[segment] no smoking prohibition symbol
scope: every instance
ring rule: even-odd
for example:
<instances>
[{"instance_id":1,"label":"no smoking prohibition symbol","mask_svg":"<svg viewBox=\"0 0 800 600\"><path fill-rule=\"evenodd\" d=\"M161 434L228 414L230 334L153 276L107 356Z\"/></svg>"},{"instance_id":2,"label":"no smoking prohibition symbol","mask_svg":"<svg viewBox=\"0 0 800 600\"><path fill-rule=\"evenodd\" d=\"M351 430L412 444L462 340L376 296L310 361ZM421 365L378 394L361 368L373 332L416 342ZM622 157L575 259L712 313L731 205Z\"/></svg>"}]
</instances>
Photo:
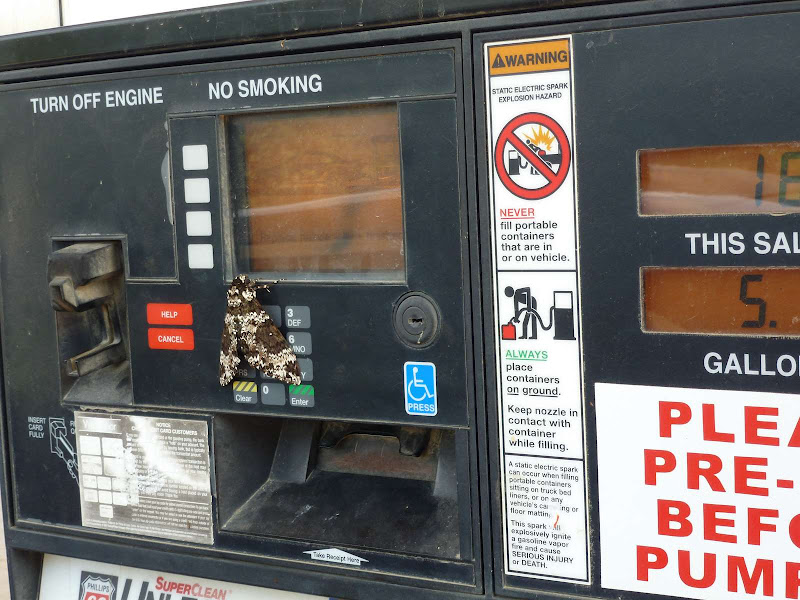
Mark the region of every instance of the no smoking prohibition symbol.
<instances>
[{"instance_id":1,"label":"no smoking prohibition symbol","mask_svg":"<svg viewBox=\"0 0 800 600\"><path fill-rule=\"evenodd\" d=\"M540 113L527 113L516 117L503 127L498 138L494 154L495 169L504 186L513 194L523 199L534 200L543 199L555 192L565 180L570 166L571 157L568 139L562 127L552 118ZM549 131L557 142L560 154L555 155L558 159L550 161L544 151L535 147L530 141L526 142L517 135L516 131L525 125L538 126L540 134L544 129ZM545 179L544 184L537 187L535 182L542 179L538 177L528 186L513 180L510 173L511 159L506 163L504 156L506 145L510 145L527 164ZM552 165L559 163L557 170Z\"/></svg>"}]
</instances>

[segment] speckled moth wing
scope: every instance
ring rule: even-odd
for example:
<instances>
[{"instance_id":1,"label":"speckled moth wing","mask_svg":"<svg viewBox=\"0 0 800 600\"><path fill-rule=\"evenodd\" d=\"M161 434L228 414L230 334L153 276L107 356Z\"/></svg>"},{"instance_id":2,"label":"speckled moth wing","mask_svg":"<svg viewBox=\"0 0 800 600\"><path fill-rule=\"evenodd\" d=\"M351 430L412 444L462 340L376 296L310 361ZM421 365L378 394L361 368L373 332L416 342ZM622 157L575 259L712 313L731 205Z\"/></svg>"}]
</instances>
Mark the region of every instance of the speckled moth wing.
<instances>
[{"instance_id":1,"label":"speckled moth wing","mask_svg":"<svg viewBox=\"0 0 800 600\"><path fill-rule=\"evenodd\" d=\"M220 352L220 360L219 379L221 387L227 385L233 380L240 362L237 346L238 338L238 334L236 326L236 317L230 314L226 314L222 337Z\"/></svg>"},{"instance_id":2,"label":"speckled moth wing","mask_svg":"<svg viewBox=\"0 0 800 600\"><path fill-rule=\"evenodd\" d=\"M240 346L249 365L253 368L264 373L268 377L290 384L300 385L301 381L298 361L291 347L265 311L252 312L242 318L242 324L240 336Z\"/></svg>"}]
</instances>

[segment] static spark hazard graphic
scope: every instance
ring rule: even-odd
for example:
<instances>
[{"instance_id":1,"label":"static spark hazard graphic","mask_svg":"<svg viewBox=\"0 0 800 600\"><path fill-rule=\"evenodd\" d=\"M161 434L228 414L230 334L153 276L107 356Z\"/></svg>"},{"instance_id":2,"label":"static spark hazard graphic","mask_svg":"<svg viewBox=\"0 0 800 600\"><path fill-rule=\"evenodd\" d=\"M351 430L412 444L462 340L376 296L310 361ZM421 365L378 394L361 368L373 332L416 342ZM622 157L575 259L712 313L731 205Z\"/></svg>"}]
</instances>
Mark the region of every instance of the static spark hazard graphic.
<instances>
[{"instance_id":1,"label":"static spark hazard graphic","mask_svg":"<svg viewBox=\"0 0 800 600\"><path fill-rule=\"evenodd\" d=\"M553 194L564 182L568 173L571 159L569 144L566 134L560 125L551 117L537 113L528 113L513 118L501 131L495 148L494 157L495 168L502 183L514 195L527 200L540 200Z\"/></svg>"},{"instance_id":2,"label":"static spark hazard graphic","mask_svg":"<svg viewBox=\"0 0 800 600\"><path fill-rule=\"evenodd\" d=\"M699 599L769 598L796 599L800 593L800 477L797 466L800 453L800 396L789 394L644 386L598 383L595 387L597 432L601 558L601 585L606 588Z\"/></svg>"}]
</instances>

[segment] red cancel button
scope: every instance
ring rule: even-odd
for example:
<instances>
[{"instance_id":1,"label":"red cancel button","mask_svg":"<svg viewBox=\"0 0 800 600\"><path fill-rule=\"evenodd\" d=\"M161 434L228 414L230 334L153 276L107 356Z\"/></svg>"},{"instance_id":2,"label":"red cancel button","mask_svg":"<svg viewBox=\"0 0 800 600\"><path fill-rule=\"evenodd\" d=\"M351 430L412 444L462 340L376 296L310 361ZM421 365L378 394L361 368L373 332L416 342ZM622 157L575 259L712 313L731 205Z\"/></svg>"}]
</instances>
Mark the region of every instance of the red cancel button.
<instances>
[{"instance_id":1,"label":"red cancel button","mask_svg":"<svg viewBox=\"0 0 800 600\"><path fill-rule=\"evenodd\" d=\"M147 323L153 325L193 325L193 319L192 304L187 304L147 303Z\"/></svg>"},{"instance_id":2,"label":"red cancel button","mask_svg":"<svg viewBox=\"0 0 800 600\"><path fill-rule=\"evenodd\" d=\"M148 341L150 349L181 350L194 350L194 337L193 330L189 329L178 329L148 328Z\"/></svg>"}]
</instances>

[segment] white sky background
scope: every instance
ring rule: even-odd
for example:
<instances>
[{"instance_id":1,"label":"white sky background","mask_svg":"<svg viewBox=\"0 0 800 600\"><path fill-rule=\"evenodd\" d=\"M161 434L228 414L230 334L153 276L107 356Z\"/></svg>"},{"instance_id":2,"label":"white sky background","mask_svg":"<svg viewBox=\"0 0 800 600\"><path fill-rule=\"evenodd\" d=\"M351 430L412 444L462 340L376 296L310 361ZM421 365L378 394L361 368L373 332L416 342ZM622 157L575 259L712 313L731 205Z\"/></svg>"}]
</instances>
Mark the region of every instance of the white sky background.
<instances>
[{"instance_id":1,"label":"white sky background","mask_svg":"<svg viewBox=\"0 0 800 600\"><path fill-rule=\"evenodd\" d=\"M56 27L60 25L72 25L188 9L239 2L243 0L0 0L0 35L10 34Z\"/></svg>"}]
</instances>

